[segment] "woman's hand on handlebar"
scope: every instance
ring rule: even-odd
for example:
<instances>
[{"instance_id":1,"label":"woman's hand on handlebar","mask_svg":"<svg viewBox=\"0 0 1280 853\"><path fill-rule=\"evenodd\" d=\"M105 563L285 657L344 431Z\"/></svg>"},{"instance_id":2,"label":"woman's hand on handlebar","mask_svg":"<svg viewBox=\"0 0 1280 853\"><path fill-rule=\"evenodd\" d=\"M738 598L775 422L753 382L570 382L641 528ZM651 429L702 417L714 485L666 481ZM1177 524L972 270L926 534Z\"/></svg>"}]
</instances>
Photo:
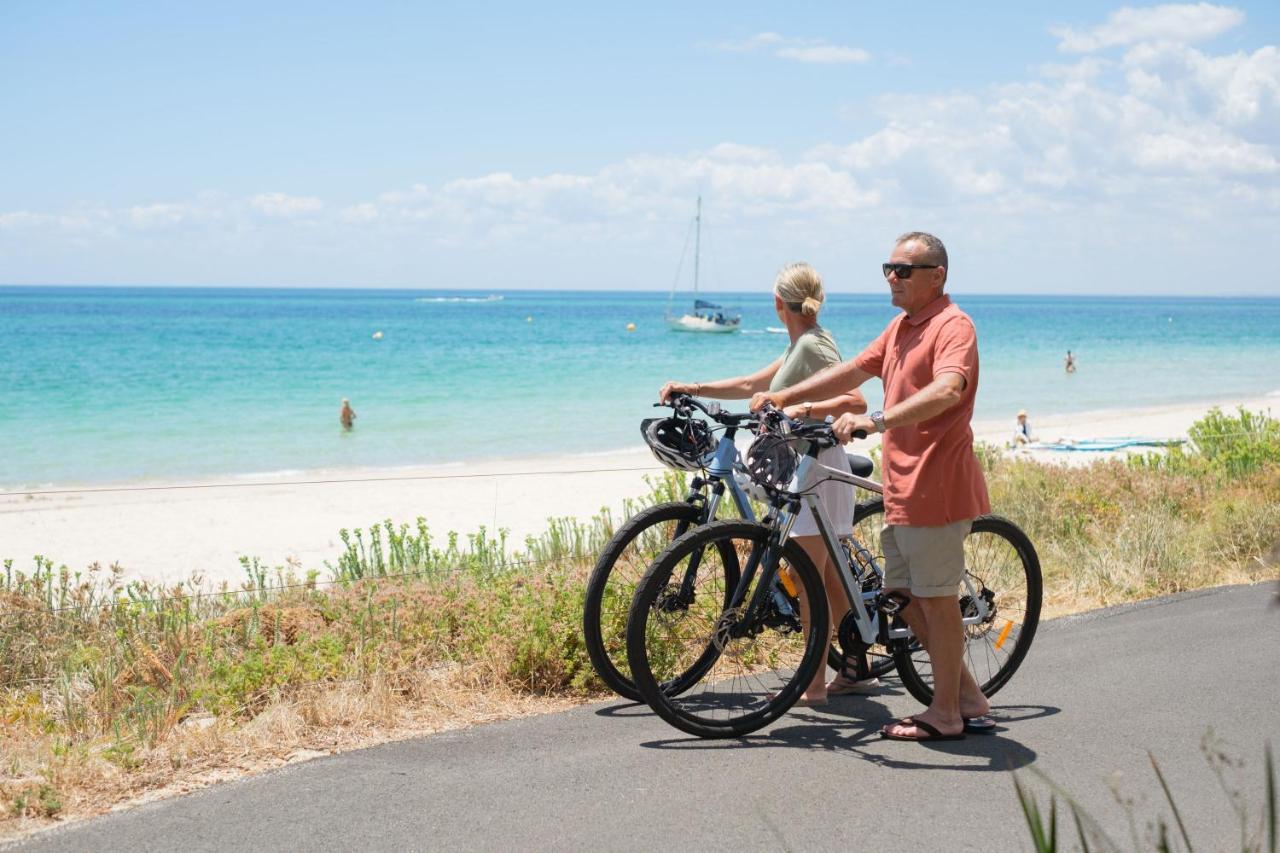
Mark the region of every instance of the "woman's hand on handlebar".
<instances>
[{"instance_id":1,"label":"woman's hand on handlebar","mask_svg":"<svg viewBox=\"0 0 1280 853\"><path fill-rule=\"evenodd\" d=\"M876 431L875 423L866 415L845 413L836 418L832 425L832 430L841 444L846 444L858 433L862 433L858 437L864 437Z\"/></svg>"},{"instance_id":2,"label":"woman's hand on handlebar","mask_svg":"<svg viewBox=\"0 0 1280 853\"><path fill-rule=\"evenodd\" d=\"M675 394L684 394L693 395L697 386L696 384L669 381L661 387L659 394L659 403L667 403L671 396Z\"/></svg>"}]
</instances>

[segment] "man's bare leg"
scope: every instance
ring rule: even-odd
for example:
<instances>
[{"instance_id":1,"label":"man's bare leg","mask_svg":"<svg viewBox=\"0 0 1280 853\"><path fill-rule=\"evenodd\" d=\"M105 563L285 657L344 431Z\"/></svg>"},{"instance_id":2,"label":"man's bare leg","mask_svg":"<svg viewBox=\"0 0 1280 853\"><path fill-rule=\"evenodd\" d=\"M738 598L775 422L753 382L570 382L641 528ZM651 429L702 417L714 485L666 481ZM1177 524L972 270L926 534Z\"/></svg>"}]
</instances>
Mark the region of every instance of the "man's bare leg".
<instances>
[{"instance_id":1,"label":"man's bare leg","mask_svg":"<svg viewBox=\"0 0 1280 853\"><path fill-rule=\"evenodd\" d=\"M932 725L944 734L954 734L963 730L963 719L984 716L989 710L989 703L963 661L964 641L963 625L957 596L925 597L911 596L911 602L903 611L904 618L929 656L934 678L934 699L927 710L908 719L919 719ZM916 737L928 735L905 721L886 727L890 733L905 737ZM906 595L908 590L891 590Z\"/></svg>"}]
</instances>

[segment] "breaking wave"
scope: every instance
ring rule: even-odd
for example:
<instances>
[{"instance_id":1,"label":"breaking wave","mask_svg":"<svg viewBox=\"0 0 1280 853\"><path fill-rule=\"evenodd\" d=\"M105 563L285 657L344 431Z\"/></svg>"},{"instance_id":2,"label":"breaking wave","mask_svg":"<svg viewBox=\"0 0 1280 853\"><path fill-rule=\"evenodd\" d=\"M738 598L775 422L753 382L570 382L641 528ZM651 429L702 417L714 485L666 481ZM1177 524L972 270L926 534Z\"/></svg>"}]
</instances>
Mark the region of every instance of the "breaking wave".
<instances>
[{"instance_id":1,"label":"breaking wave","mask_svg":"<svg viewBox=\"0 0 1280 853\"><path fill-rule=\"evenodd\" d=\"M504 295L492 294L484 296L461 296L439 297L425 297L415 298L415 302L430 303L487 303L504 301Z\"/></svg>"}]
</instances>

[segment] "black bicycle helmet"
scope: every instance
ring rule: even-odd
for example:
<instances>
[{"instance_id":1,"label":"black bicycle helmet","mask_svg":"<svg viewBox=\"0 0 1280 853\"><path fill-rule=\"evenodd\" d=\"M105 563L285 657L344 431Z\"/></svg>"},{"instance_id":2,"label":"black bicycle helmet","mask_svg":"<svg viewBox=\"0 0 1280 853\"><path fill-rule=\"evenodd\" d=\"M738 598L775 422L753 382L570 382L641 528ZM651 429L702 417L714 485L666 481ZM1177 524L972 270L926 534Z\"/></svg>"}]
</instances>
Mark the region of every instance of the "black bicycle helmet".
<instances>
[{"instance_id":1,"label":"black bicycle helmet","mask_svg":"<svg viewBox=\"0 0 1280 853\"><path fill-rule=\"evenodd\" d=\"M768 489L784 489L790 484L798 465L795 451L791 444L793 440L776 433L762 433L752 442L747 455L747 469L753 481Z\"/></svg>"},{"instance_id":2,"label":"black bicycle helmet","mask_svg":"<svg viewBox=\"0 0 1280 853\"><path fill-rule=\"evenodd\" d=\"M707 423L699 418L674 417L644 419L641 424L641 431L645 441L657 459L669 467L691 471L699 470L705 467L714 448L712 433Z\"/></svg>"}]
</instances>

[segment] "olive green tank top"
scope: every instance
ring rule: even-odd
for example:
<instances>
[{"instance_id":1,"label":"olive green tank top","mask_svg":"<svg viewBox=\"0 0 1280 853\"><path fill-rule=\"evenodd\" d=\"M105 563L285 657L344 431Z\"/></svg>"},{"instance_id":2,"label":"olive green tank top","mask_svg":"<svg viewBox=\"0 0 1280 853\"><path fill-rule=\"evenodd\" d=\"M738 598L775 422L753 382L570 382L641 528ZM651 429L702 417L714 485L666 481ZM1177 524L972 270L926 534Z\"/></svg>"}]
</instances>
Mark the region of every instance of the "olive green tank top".
<instances>
[{"instance_id":1,"label":"olive green tank top","mask_svg":"<svg viewBox=\"0 0 1280 853\"><path fill-rule=\"evenodd\" d=\"M840 363L842 358L833 338L826 330L818 325L805 331L794 343L789 345L784 352L781 365L771 381L769 391L782 390L798 383L828 367Z\"/></svg>"}]
</instances>

